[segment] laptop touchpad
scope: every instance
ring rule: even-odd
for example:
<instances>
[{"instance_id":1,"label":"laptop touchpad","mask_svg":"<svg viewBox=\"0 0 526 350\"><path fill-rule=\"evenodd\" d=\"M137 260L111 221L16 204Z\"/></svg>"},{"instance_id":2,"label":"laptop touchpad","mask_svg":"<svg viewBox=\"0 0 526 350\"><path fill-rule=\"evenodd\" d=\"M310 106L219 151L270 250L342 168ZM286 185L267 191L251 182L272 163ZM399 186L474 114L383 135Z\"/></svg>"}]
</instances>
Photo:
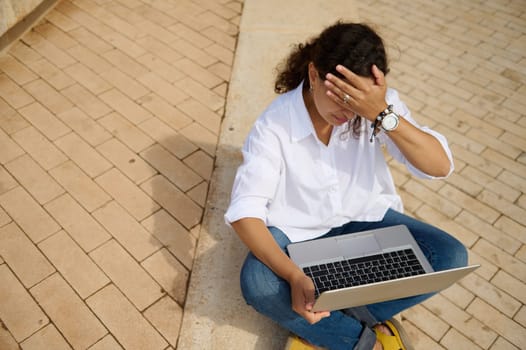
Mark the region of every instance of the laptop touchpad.
<instances>
[{"instance_id":1,"label":"laptop touchpad","mask_svg":"<svg viewBox=\"0 0 526 350\"><path fill-rule=\"evenodd\" d=\"M342 239L337 239L337 243L341 253L345 257L356 257L366 255L373 253L377 253L381 252L381 248L374 235L370 234L371 235L352 236Z\"/></svg>"}]
</instances>

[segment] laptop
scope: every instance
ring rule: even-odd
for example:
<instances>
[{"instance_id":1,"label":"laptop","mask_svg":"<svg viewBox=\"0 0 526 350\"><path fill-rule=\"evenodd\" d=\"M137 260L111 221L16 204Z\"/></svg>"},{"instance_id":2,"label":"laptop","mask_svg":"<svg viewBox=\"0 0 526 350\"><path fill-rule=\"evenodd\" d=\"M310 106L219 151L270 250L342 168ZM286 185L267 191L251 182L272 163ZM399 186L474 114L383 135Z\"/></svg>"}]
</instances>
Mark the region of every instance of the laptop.
<instances>
[{"instance_id":1,"label":"laptop","mask_svg":"<svg viewBox=\"0 0 526 350\"><path fill-rule=\"evenodd\" d=\"M331 311L434 292L445 289L480 266L474 265L435 272L405 225L398 225L383 228L301 242L292 243L287 246L290 258L314 281L316 300L312 311Z\"/></svg>"}]
</instances>

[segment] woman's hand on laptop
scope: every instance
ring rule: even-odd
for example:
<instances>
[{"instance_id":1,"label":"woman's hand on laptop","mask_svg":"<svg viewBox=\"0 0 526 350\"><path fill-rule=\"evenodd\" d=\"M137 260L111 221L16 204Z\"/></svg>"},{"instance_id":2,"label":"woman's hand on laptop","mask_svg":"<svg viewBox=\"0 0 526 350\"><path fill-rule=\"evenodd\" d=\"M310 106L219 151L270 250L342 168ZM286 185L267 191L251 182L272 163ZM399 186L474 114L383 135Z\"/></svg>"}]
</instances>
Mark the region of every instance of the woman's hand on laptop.
<instances>
[{"instance_id":1,"label":"woman's hand on laptop","mask_svg":"<svg viewBox=\"0 0 526 350\"><path fill-rule=\"evenodd\" d=\"M315 301L313 280L301 272L292 277L289 281L291 288L292 309L311 324L314 324L318 322L322 319L330 316L330 312L315 312L311 311Z\"/></svg>"}]
</instances>

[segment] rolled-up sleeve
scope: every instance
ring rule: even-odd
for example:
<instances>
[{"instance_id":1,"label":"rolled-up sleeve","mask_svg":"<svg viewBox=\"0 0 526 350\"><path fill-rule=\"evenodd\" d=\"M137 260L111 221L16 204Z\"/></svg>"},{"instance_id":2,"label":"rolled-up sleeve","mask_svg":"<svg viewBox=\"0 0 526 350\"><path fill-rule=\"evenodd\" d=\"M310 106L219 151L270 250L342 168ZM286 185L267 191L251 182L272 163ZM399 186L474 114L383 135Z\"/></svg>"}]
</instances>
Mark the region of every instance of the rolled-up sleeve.
<instances>
[{"instance_id":1,"label":"rolled-up sleeve","mask_svg":"<svg viewBox=\"0 0 526 350\"><path fill-rule=\"evenodd\" d=\"M405 104L400 99L398 93L394 90L388 89L387 99L388 103L393 105L394 112L404 117L409 122L418 128L422 131L427 133L434 137L438 140L445 152L450 162L450 168L448 174L443 177L436 177L423 172L411 164L394 143L385 133L380 133L380 141L386 145L388 153L396 160L404 164L409 171L411 173L417 177L425 179L435 179L448 177L454 170L454 166L453 157L446 138L441 134L425 126L421 126L412 118L411 113Z\"/></svg>"},{"instance_id":2,"label":"rolled-up sleeve","mask_svg":"<svg viewBox=\"0 0 526 350\"><path fill-rule=\"evenodd\" d=\"M229 224L243 218L258 218L266 222L268 205L274 196L279 180L282 164L282 158L279 151L279 142L277 136L263 125L256 123L247 138L242 149L243 161L237 171L232 189L230 205L225 214L225 222Z\"/></svg>"}]
</instances>

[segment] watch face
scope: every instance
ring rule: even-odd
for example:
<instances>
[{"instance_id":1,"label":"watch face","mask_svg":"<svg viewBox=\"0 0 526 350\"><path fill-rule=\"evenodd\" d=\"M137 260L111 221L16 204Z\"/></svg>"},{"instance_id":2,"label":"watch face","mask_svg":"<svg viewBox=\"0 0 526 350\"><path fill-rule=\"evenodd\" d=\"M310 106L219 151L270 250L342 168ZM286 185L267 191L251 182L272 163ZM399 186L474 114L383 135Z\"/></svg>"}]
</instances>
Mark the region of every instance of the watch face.
<instances>
[{"instance_id":1,"label":"watch face","mask_svg":"<svg viewBox=\"0 0 526 350\"><path fill-rule=\"evenodd\" d=\"M382 123L382 128L387 131L390 131L396 128L398 124L399 121L397 116L393 113L389 113L383 118Z\"/></svg>"}]
</instances>

